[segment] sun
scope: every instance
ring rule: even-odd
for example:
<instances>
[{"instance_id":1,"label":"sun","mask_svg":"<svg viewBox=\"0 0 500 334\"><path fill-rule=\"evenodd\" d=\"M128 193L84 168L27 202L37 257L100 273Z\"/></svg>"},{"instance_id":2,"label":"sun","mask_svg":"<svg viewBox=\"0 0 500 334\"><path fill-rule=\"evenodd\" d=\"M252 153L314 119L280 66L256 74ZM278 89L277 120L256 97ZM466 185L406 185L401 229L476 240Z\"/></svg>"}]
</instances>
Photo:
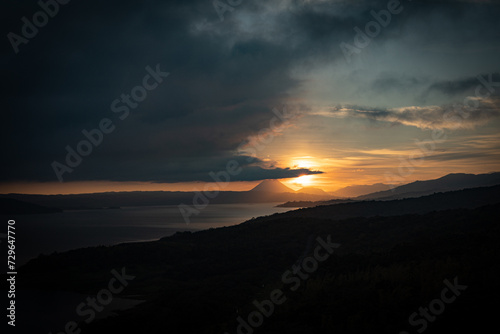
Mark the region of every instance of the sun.
<instances>
[{"instance_id":1,"label":"sun","mask_svg":"<svg viewBox=\"0 0 500 334\"><path fill-rule=\"evenodd\" d=\"M314 175L303 175L298 177L293 180L294 183L299 184L303 187L312 186L310 185L314 184Z\"/></svg>"}]
</instances>

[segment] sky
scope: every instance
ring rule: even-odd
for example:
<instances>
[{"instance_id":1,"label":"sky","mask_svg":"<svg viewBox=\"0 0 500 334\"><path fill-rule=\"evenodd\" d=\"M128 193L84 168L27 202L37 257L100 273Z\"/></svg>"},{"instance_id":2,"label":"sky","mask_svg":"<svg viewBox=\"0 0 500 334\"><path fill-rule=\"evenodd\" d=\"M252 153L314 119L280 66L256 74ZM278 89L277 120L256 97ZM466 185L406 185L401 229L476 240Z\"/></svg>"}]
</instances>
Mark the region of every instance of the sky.
<instances>
[{"instance_id":1,"label":"sky","mask_svg":"<svg viewBox=\"0 0 500 334\"><path fill-rule=\"evenodd\" d=\"M451 173L484 173L500 171L500 19L499 1L436 1L286 0L106 1L44 1L3 2L0 23L4 37L0 46L2 118L0 132L3 157L0 169L0 193L71 193L136 190L192 190L227 179L224 190L248 190L264 179L278 179L295 190L308 185L331 191L348 185L383 183L398 184L439 177Z\"/></svg>"}]
</instances>

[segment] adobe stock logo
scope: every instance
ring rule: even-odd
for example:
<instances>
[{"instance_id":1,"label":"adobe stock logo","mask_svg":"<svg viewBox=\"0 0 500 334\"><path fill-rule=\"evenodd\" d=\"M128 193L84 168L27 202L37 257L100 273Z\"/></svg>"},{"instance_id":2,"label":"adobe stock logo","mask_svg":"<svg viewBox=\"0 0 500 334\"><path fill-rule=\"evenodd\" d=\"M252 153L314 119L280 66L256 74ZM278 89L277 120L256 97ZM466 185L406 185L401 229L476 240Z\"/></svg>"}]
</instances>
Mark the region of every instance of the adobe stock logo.
<instances>
[{"instance_id":1,"label":"adobe stock logo","mask_svg":"<svg viewBox=\"0 0 500 334\"><path fill-rule=\"evenodd\" d=\"M46 26L50 18L54 18L58 14L60 6L68 4L71 0L45 0L47 1L41 0L37 3L42 10L36 12L32 17L31 22L25 15L21 19L23 24L21 28L21 35L11 32L6 35L13 48L16 55L19 51L19 46L22 44L28 44L29 40L34 38L38 33L40 28Z\"/></svg>"},{"instance_id":2,"label":"adobe stock logo","mask_svg":"<svg viewBox=\"0 0 500 334\"><path fill-rule=\"evenodd\" d=\"M462 285L458 283L458 278L457 276L453 279L453 283L446 279L442 282L447 286L442 289L438 298L432 300L427 307L419 307L418 312L413 312L408 319L410 325L414 327L420 326L414 330L418 333L423 333L427 328L429 323L434 322L437 318L440 315L445 311L446 305L453 303L462 292L469 287L466 285ZM398 334L410 334L408 331L402 331Z\"/></svg>"}]
</instances>

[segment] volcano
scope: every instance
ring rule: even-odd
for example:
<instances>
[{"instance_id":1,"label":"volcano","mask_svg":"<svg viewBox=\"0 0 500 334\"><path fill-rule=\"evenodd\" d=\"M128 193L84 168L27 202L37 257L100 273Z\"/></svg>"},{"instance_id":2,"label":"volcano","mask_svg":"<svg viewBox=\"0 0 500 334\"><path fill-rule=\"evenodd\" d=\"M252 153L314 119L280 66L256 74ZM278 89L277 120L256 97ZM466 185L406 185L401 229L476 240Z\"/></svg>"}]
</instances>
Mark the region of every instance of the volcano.
<instances>
[{"instance_id":1,"label":"volcano","mask_svg":"<svg viewBox=\"0 0 500 334\"><path fill-rule=\"evenodd\" d=\"M260 192L279 193L293 193L295 192L291 189L287 187L277 180L264 180L258 185L249 191L256 192Z\"/></svg>"}]
</instances>

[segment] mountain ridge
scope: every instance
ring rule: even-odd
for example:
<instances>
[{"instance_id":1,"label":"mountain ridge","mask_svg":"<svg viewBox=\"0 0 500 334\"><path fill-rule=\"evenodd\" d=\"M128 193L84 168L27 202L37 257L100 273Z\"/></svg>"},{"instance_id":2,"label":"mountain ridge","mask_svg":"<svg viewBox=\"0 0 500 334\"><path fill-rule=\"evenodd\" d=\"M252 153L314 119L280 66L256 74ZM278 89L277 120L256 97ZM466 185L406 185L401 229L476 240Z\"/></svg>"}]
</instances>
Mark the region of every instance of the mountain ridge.
<instances>
[{"instance_id":1,"label":"mountain ridge","mask_svg":"<svg viewBox=\"0 0 500 334\"><path fill-rule=\"evenodd\" d=\"M438 192L452 191L457 190L480 187L491 186L500 184L500 172L491 172L493 173L478 174L456 173L451 173L435 179L420 181L416 181L390 189L356 197L355 200L384 199L391 199L411 197L418 197L432 194Z\"/></svg>"},{"instance_id":2,"label":"mountain ridge","mask_svg":"<svg viewBox=\"0 0 500 334\"><path fill-rule=\"evenodd\" d=\"M376 192L382 191L390 189L390 185L382 183L378 183L370 185L355 185L344 187L333 192L332 193L333 195L341 197L349 197L347 198L357 197L370 194Z\"/></svg>"}]
</instances>

